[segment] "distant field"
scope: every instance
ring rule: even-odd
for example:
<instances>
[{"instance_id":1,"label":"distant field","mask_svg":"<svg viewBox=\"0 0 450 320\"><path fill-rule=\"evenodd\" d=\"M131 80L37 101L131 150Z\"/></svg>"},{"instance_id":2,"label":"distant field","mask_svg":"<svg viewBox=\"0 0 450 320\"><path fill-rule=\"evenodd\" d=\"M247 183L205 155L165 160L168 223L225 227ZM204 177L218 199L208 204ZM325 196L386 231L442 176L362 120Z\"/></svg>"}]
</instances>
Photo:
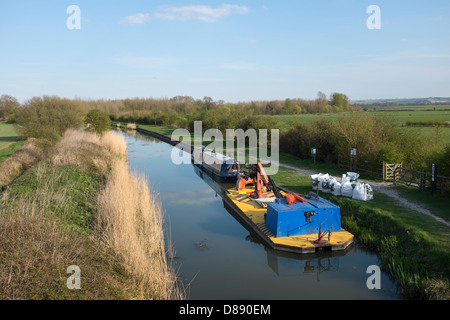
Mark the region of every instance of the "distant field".
<instances>
[{"instance_id":1,"label":"distant field","mask_svg":"<svg viewBox=\"0 0 450 320\"><path fill-rule=\"evenodd\" d=\"M450 110L450 106L436 106L436 110L425 111L435 106L394 106L396 111L370 111L372 114L381 116L386 115L395 119L399 126L405 125L407 121L450 121ZM306 123L323 119L327 119L331 121L336 121L341 117L345 117L349 113L341 113L335 114L317 114L295 115L277 115L273 117L280 122L280 130L287 130L291 128L293 123ZM429 136L436 132L436 128L432 127L413 127L415 128L405 127L405 129L412 130L420 130L424 135ZM450 143L450 127L440 128L440 129L447 142ZM414 108L414 111L398 111L407 109L409 108ZM449 109L448 112L444 109Z\"/></svg>"},{"instance_id":2,"label":"distant field","mask_svg":"<svg viewBox=\"0 0 450 320\"><path fill-rule=\"evenodd\" d=\"M370 110L399 110L397 111L407 110L422 111L426 110L435 111L450 110L450 105L400 105L398 106L361 106Z\"/></svg>"},{"instance_id":3,"label":"distant field","mask_svg":"<svg viewBox=\"0 0 450 320\"><path fill-rule=\"evenodd\" d=\"M13 124L9 124L2 121L0 121L0 148L1 148L12 142L17 141L19 137L15 129Z\"/></svg>"},{"instance_id":4,"label":"distant field","mask_svg":"<svg viewBox=\"0 0 450 320\"><path fill-rule=\"evenodd\" d=\"M386 112L380 111L374 111L375 114L387 113L392 115L399 123L404 124L408 121L450 121L450 110L448 111L401 111L403 112L393 111Z\"/></svg>"}]
</instances>

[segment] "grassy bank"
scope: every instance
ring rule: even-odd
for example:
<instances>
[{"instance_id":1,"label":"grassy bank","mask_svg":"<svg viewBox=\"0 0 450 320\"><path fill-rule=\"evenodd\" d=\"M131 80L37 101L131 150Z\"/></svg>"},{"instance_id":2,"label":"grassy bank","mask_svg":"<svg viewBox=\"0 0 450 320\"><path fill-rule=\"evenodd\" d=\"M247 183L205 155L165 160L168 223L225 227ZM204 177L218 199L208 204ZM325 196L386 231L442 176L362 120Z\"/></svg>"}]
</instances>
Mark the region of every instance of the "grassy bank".
<instances>
[{"instance_id":1,"label":"grassy bank","mask_svg":"<svg viewBox=\"0 0 450 320\"><path fill-rule=\"evenodd\" d=\"M0 173L18 166L21 170L8 170L12 177L0 199L0 289L0 299L181 299L183 295L177 284L175 272L165 257L170 250L165 243L163 231L163 217L157 199L150 191L145 180L130 173L126 161L126 144L120 136L110 133L100 136L78 130L69 130L56 145L40 151L40 156L25 169L20 162L21 158L14 154L0 165ZM67 286L67 268L72 265L78 265L81 271L81 290L70 290ZM127 239L127 248L112 239ZM152 227L152 233L142 231ZM137 196L141 201L135 202Z\"/></svg>"},{"instance_id":2,"label":"grassy bank","mask_svg":"<svg viewBox=\"0 0 450 320\"><path fill-rule=\"evenodd\" d=\"M449 282L450 272L450 244L447 240L449 233L448 227L441 224L430 217L416 213L396 204L394 200L383 194L376 193L375 198L368 202L363 202L344 197L338 197L322 193L321 196L330 200L341 207L342 224L344 228L355 235L357 243L363 245L377 253L380 257L383 270L389 273L398 281L403 295L408 298L433 299L450 299L450 286ZM301 193L307 193L312 190L310 177L301 175L289 169L280 168L279 173L273 177L276 183L289 189Z\"/></svg>"}]
</instances>

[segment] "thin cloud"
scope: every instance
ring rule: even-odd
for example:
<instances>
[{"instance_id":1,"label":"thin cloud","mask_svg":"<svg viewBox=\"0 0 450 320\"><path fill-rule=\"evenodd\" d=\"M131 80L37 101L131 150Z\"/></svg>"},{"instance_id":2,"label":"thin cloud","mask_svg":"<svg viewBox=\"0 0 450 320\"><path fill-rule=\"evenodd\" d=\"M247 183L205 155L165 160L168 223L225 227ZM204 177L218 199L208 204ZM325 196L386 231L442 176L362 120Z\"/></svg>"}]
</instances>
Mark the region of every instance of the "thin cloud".
<instances>
[{"instance_id":1,"label":"thin cloud","mask_svg":"<svg viewBox=\"0 0 450 320\"><path fill-rule=\"evenodd\" d=\"M215 22L222 17L227 16L233 14L245 14L249 11L248 7L228 4L223 4L217 8L213 8L209 6L199 5L186 6L176 7L170 7L164 8L162 13L155 14L156 18L164 20L170 20L185 21L194 20L206 22Z\"/></svg>"},{"instance_id":2,"label":"thin cloud","mask_svg":"<svg viewBox=\"0 0 450 320\"><path fill-rule=\"evenodd\" d=\"M144 24L148 21L150 17L148 13L144 14L143 13L139 13L137 14L128 16L122 19L119 23L120 24L125 25Z\"/></svg>"}]
</instances>

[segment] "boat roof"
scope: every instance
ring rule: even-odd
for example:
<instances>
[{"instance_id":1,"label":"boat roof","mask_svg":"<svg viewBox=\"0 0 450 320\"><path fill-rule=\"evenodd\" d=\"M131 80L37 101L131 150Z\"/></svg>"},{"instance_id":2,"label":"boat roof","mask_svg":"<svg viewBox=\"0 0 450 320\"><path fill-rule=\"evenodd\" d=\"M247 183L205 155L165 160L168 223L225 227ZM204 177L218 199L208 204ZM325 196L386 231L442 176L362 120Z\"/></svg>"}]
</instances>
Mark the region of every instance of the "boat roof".
<instances>
[{"instance_id":1,"label":"boat roof","mask_svg":"<svg viewBox=\"0 0 450 320\"><path fill-rule=\"evenodd\" d=\"M233 163L237 160L233 158L228 156L221 153L215 152L215 151L205 147L193 147L199 151L202 151L203 153L222 161L228 163Z\"/></svg>"}]
</instances>

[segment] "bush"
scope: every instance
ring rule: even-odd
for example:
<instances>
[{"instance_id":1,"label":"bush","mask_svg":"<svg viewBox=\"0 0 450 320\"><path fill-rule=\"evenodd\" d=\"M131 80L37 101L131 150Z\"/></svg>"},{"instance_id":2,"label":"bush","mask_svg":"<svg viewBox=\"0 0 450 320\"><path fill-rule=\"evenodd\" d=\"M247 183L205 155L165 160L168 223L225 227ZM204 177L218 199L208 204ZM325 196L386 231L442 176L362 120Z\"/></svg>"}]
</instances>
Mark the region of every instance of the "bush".
<instances>
[{"instance_id":1,"label":"bush","mask_svg":"<svg viewBox=\"0 0 450 320\"><path fill-rule=\"evenodd\" d=\"M83 126L83 116L81 111L77 102L71 100L55 97L45 96L41 98L37 97L33 98L27 101L22 108L18 108L15 113L15 120L18 124L19 130L22 136L40 138L49 141L54 142L59 139L66 130L70 128L79 127Z\"/></svg>"},{"instance_id":2,"label":"bush","mask_svg":"<svg viewBox=\"0 0 450 320\"><path fill-rule=\"evenodd\" d=\"M16 98L5 94L0 96L0 119L7 119L8 121L13 122L14 114L15 111L19 105L19 104Z\"/></svg>"},{"instance_id":3,"label":"bush","mask_svg":"<svg viewBox=\"0 0 450 320\"><path fill-rule=\"evenodd\" d=\"M85 118L84 122L88 127L91 130L95 132L100 134L109 130L111 124L109 116L101 111L96 109L89 111Z\"/></svg>"},{"instance_id":4,"label":"bush","mask_svg":"<svg viewBox=\"0 0 450 320\"><path fill-rule=\"evenodd\" d=\"M364 163L370 167L377 167L384 161L390 163L402 162L404 167L416 170L425 170L429 171L433 162L438 164L439 174L449 176L450 167L447 163L450 150L450 146L446 146L445 140L438 130L432 137L423 136L416 130L399 127L392 115L374 115L370 113L358 112L353 112L342 116L335 122L323 120L305 124L294 124L292 129L282 133L280 137L280 151L288 153L303 159L310 159L310 150L313 146L317 149L316 160L331 163L337 163L338 159L344 163L350 161L350 148L357 148L357 163Z\"/></svg>"},{"instance_id":5,"label":"bush","mask_svg":"<svg viewBox=\"0 0 450 320\"><path fill-rule=\"evenodd\" d=\"M280 151L294 155L302 159L311 159L311 148L315 147L317 151L316 158L319 161L323 161L329 163L333 163L337 162L337 157L335 136L332 123L328 120L322 120L307 124L298 124L291 130L284 132L280 135Z\"/></svg>"}]
</instances>

